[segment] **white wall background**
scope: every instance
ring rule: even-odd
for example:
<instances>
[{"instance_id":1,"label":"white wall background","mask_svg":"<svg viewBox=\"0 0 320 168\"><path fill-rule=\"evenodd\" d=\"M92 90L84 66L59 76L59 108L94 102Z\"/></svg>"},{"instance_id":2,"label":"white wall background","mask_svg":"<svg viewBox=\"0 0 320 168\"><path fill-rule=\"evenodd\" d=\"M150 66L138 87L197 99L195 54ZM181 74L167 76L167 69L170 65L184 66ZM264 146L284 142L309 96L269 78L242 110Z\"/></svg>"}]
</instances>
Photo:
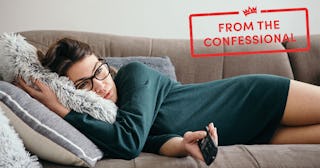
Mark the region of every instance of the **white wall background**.
<instances>
[{"instance_id":1,"label":"white wall background","mask_svg":"<svg viewBox=\"0 0 320 168\"><path fill-rule=\"evenodd\" d=\"M316 0L237 0L165 0L70 0L56 0L52 1L46 0L0 0L0 33L9 32L45 29L87 31L91 32L108 33L123 35L152 37L159 38L189 38L189 29L188 16L192 13L197 13L231 11L243 9L251 5L261 8L280 8L305 7L309 8L310 34L320 34L320 17L319 13L320 1ZM295 29L294 24L291 28Z\"/></svg>"}]
</instances>

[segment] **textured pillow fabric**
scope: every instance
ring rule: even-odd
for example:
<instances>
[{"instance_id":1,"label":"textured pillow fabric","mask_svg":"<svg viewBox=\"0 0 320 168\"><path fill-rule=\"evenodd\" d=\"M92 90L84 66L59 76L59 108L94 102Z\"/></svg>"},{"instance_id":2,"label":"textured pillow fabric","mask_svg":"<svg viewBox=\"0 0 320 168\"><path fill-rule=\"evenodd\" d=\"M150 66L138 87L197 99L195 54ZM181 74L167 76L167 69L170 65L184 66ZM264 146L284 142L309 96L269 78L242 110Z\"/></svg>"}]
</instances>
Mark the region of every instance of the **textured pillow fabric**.
<instances>
[{"instance_id":1,"label":"textured pillow fabric","mask_svg":"<svg viewBox=\"0 0 320 168\"><path fill-rule=\"evenodd\" d=\"M30 153L25 150L22 140L20 139L18 135L15 131L12 126L9 125L9 119L5 116L3 111L1 107L0 108L0 145L1 143L0 152L0 167L5 168L38 168L43 167L37 161L37 157L33 155L34 156L30 156Z\"/></svg>"},{"instance_id":2,"label":"textured pillow fabric","mask_svg":"<svg viewBox=\"0 0 320 168\"><path fill-rule=\"evenodd\" d=\"M18 121L12 124L18 127L14 129L21 129L21 125L22 124L25 130L21 132L30 132L35 131L31 137L30 134L20 134L28 150L35 154L39 157L43 159L58 163L81 166L93 167L97 161L102 158L103 154L91 141L63 119L51 111L38 101L32 98L25 92L19 88L5 81L0 81L0 99L14 114L17 119L11 121ZM20 125L18 124L19 119L23 121ZM28 146L32 146L32 148L28 148Z\"/></svg>"},{"instance_id":3,"label":"textured pillow fabric","mask_svg":"<svg viewBox=\"0 0 320 168\"><path fill-rule=\"evenodd\" d=\"M170 78L174 80L176 80L175 68L174 67L169 57L168 56L158 57L149 57L139 56L136 56L132 57L107 57L108 64L118 69L123 66L131 62L132 62L136 61L141 62L162 73Z\"/></svg>"}]
</instances>

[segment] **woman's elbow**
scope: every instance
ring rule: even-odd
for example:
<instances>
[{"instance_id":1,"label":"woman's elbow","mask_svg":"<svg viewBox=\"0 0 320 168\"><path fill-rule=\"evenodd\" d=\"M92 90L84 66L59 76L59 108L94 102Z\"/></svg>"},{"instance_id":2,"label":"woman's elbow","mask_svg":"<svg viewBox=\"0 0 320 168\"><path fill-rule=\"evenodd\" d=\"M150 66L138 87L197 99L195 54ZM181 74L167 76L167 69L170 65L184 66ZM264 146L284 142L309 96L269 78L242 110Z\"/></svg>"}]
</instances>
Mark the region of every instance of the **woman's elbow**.
<instances>
[{"instance_id":1,"label":"woman's elbow","mask_svg":"<svg viewBox=\"0 0 320 168\"><path fill-rule=\"evenodd\" d=\"M131 149L118 147L116 150L103 150L104 154L106 155L103 155L107 158L121 159L130 160L135 158L138 157L141 152L140 150Z\"/></svg>"},{"instance_id":2,"label":"woman's elbow","mask_svg":"<svg viewBox=\"0 0 320 168\"><path fill-rule=\"evenodd\" d=\"M133 144L122 146L122 150L120 150L118 151L121 156L121 158L128 160L134 159L134 158L138 157L142 150L143 146L143 145L139 143L140 144ZM120 152L121 151L123 152Z\"/></svg>"},{"instance_id":3,"label":"woman's elbow","mask_svg":"<svg viewBox=\"0 0 320 168\"><path fill-rule=\"evenodd\" d=\"M125 159L126 160L130 160L135 158L138 157L141 152L140 148L137 146L123 146L121 147L117 149L119 150L114 151L113 155L114 155L115 158Z\"/></svg>"},{"instance_id":4,"label":"woman's elbow","mask_svg":"<svg viewBox=\"0 0 320 168\"><path fill-rule=\"evenodd\" d=\"M135 158L138 157L141 152L142 151L130 151L126 153L123 157L123 159L130 160Z\"/></svg>"}]
</instances>

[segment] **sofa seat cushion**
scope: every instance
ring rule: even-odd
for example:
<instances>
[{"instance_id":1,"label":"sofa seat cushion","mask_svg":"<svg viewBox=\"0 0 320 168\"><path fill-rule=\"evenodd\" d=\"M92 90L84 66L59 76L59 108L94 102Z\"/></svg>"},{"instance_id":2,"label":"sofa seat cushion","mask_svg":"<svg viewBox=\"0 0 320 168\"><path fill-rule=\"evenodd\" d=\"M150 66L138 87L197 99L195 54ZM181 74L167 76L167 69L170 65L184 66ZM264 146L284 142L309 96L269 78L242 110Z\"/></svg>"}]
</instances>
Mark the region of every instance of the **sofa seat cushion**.
<instances>
[{"instance_id":1,"label":"sofa seat cushion","mask_svg":"<svg viewBox=\"0 0 320 168\"><path fill-rule=\"evenodd\" d=\"M209 166L208 166L203 162L196 160L189 156L180 158L167 157L149 153L142 153L136 158L131 160L113 159L103 159L97 162L95 168L113 167L114 168L162 168L166 167L183 168L255 168L273 168L277 167L290 168L313 167L319 167L320 163L319 159L320 155L320 145L314 144L290 144L288 145L242 145L220 146L216 160ZM41 161L44 168L67 168L66 166L58 165L45 161Z\"/></svg>"}]
</instances>

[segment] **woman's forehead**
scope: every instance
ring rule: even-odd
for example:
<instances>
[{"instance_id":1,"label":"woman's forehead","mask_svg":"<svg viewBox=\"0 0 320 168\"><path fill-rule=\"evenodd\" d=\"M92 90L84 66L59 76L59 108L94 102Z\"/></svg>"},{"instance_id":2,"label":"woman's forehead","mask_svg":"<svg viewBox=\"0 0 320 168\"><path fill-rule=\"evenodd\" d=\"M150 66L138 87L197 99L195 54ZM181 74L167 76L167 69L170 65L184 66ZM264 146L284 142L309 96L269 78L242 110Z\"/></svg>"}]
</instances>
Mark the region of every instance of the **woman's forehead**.
<instances>
[{"instance_id":1,"label":"woman's forehead","mask_svg":"<svg viewBox=\"0 0 320 168\"><path fill-rule=\"evenodd\" d=\"M93 74L96 67L96 65L99 61L97 57L95 55L91 55L85 57L81 60L72 65L67 72L67 76L70 77L68 78L74 82L79 79L86 77L90 77Z\"/></svg>"}]
</instances>

